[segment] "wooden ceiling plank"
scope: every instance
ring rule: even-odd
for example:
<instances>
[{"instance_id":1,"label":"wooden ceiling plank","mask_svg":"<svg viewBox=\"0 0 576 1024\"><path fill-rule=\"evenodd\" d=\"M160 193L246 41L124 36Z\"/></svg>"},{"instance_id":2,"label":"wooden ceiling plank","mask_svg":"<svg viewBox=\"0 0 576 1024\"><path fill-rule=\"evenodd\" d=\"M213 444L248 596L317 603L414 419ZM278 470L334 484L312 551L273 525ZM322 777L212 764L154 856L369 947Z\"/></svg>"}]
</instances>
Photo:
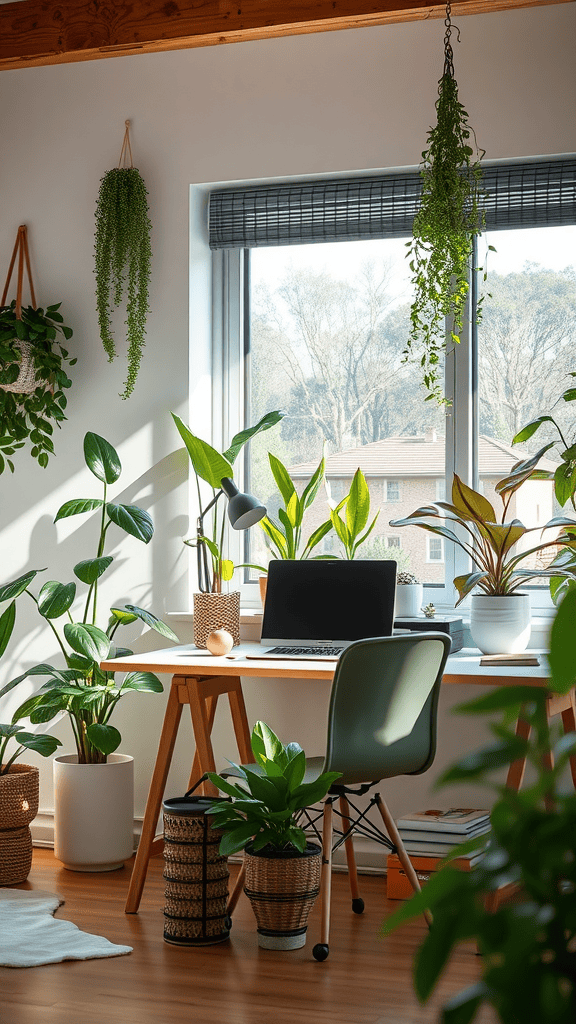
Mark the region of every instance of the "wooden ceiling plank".
<instances>
[{"instance_id":1,"label":"wooden ceiling plank","mask_svg":"<svg viewBox=\"0 0 576 1024\"><path fill-rule=\"evenodd\" d=\"M11 69L105 58L141 52L154 52L309 33L445 17L445 4L428 4L423 0L284 0L272 3L267 0L239 0L235 5L229 0L138 0L98 3L93 0L22 0L0 6L0 69ZM467 14L482 14L522 7L539 6L574 0L458 0L452 4L453 19Z\"/></svg>"}]
</instances>

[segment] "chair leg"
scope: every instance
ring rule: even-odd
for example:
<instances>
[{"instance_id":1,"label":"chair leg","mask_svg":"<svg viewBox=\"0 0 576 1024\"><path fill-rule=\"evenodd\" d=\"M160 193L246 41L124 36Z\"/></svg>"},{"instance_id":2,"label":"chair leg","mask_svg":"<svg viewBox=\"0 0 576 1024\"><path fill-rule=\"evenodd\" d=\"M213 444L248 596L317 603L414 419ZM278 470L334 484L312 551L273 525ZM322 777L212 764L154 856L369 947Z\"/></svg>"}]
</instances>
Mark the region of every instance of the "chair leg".
<instances>
[{"instance_id":1,"label":"chair leg","mask_svg":"<svg viewBox=\"0 0 576 1024\"><path fill-rule=\"evenodd\" d=\"M230 919L242 892L246 873L246 860L243 858L235 885L232 893L230 896L227 907L227 914Z\"/></svg>"},{"instance_id":2,"label":"chair leg","mask_svg":"<svg viewBox=\"0 0 576 1024\"><path fill-rule=\"evenodd\" d=\"M357 869L352 835L350 834L345 841L345 848L352 902L352 908L354 913L361 914L364 910L364 902L360 896L358 882ZM348 801L345 795L341 795L339 799L340 811L342 818L344 834L350 827L350 810Z\"/></svg>"},{"instance_id":3,"label":"chair leg","mask_svg":"<svg viewBox=\"0 0 576 1024\"><path fill-rule=\"evenodd\" d=\"M332 798L327 798L324 803L323 814L322 855L320 907L321 915L321 933L320 942L313 947L313 955L316 960L323 961L328 957L329 947L331 885L333 813Z\"/></svg>"},{"instance_id":4,"label":"chair leg","mask_svg":"<svg viewBox=\"0 0 576 1024\"><path fill-rule=\"evenodd\" d=\"M410 883L414 891L421 891L421 887L415 871L407 853L395 823L385 802L381 797L380 794L376 794L375 801L380 813L389 836L396 847L399 859ZM429 927L432 923L432 916L429 910L425 909L423 914Z\"/></svg>"}]
</instances>

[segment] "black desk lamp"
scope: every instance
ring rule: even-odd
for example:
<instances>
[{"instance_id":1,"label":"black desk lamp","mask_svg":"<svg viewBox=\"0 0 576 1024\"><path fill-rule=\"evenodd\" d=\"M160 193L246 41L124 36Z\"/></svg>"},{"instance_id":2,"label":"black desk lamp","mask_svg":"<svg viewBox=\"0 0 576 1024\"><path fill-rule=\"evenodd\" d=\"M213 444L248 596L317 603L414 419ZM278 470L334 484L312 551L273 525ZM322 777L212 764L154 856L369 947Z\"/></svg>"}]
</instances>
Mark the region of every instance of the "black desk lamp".
<instances>
[{"instance_id":1,"label":"black desk lamp","mask_svg":"<svg viewBox=\"0 0 576 1024\"><path fill-rule=\"evenodd\" d=\"M233 530L246 530L262 519L267 513L266 507L254 496L240 491L231 478L221 478L221 488L208 505L199 515L197 521L197 549L198 571L198 585L201 592L209 592L209 577L206 544L201 541L204 537L203 525L204 517L216 503L223 493L228 497L228 517Z\"/></svg>"}]
</instances>

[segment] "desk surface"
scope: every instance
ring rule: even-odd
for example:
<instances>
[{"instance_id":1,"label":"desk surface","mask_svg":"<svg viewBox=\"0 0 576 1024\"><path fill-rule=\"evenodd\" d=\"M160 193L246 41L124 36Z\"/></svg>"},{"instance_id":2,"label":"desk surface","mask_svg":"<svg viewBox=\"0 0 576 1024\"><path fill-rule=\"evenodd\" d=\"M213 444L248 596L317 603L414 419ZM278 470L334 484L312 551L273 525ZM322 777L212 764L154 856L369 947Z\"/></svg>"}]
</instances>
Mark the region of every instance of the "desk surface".
<instances>
[{"instance_id":1,"label":"desk surface","mask_svg":"<svg viewBox=\"0 0 576 1024\"><path fill-rule=\"evenodd\" d=\"M107 671L126 671L135 670L167 673L173 676L229 676L326 679L333 679L336 662L322 661L264 660L245 657L249 653L256 653L260 645L254 643L243 643L225 657L215 657L205 650L199 649L193 645L183 645L101 662L101 668ZM508 685L514 683L537 686L545 685L549 675L545 652L535 651L541 661L539 666L480 666L480 651L465 648L448 658L443 680L445 684Z\"/></svg>"}]
</instances>

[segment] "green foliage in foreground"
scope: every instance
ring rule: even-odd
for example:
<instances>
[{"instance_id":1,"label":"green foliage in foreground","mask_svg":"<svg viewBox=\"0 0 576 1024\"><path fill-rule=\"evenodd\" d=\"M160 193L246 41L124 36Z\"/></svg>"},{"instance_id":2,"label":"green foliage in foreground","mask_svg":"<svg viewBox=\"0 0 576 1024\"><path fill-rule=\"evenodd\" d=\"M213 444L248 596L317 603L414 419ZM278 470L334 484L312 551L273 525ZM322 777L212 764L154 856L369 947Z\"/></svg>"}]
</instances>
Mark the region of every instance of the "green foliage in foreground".
<instances>
[{"instance_id":1,"label":"green foliage in foreground","mask_svg":"<svg viewBox=\"0 0 576 1024\"><path fill-rule=\"evenodd\" d=\"M439 783L484 782L489 774L525 756L535 772L535 782L518 793L501 785L489 784L497 796L491 813L492 833L486 857L467 874L448 865L434 875L421 893L414 896L383 924L385 935L429 907L435 921L414 958L414 986L422 1003L431 995L455 947L462 941L475 940L482 958L482 980L451 999L442 1009L441 1024L470 1024L483 1002L493 1006L502 1024L572 1024L576 1018L576 794L561 790L560 778L570 759L576 757L576 735L561 736L546 720L546 691L531 687L499 688L455 710L470 714L501 712L501 721L492 727L494 745L465 757L447 771ZM553 625L550 650L551 686L556 693L567 693L575 685L574 626L576 619L576 591L570 591L563 600ZM510 882L520 886L520 901L504 903L493 914L487 909L485 897ZM515 735L514 724L520 712L532 726L529 741ZM555 768L549 768L546 754L553 749Z\"/></svg>"}]
</instances>

